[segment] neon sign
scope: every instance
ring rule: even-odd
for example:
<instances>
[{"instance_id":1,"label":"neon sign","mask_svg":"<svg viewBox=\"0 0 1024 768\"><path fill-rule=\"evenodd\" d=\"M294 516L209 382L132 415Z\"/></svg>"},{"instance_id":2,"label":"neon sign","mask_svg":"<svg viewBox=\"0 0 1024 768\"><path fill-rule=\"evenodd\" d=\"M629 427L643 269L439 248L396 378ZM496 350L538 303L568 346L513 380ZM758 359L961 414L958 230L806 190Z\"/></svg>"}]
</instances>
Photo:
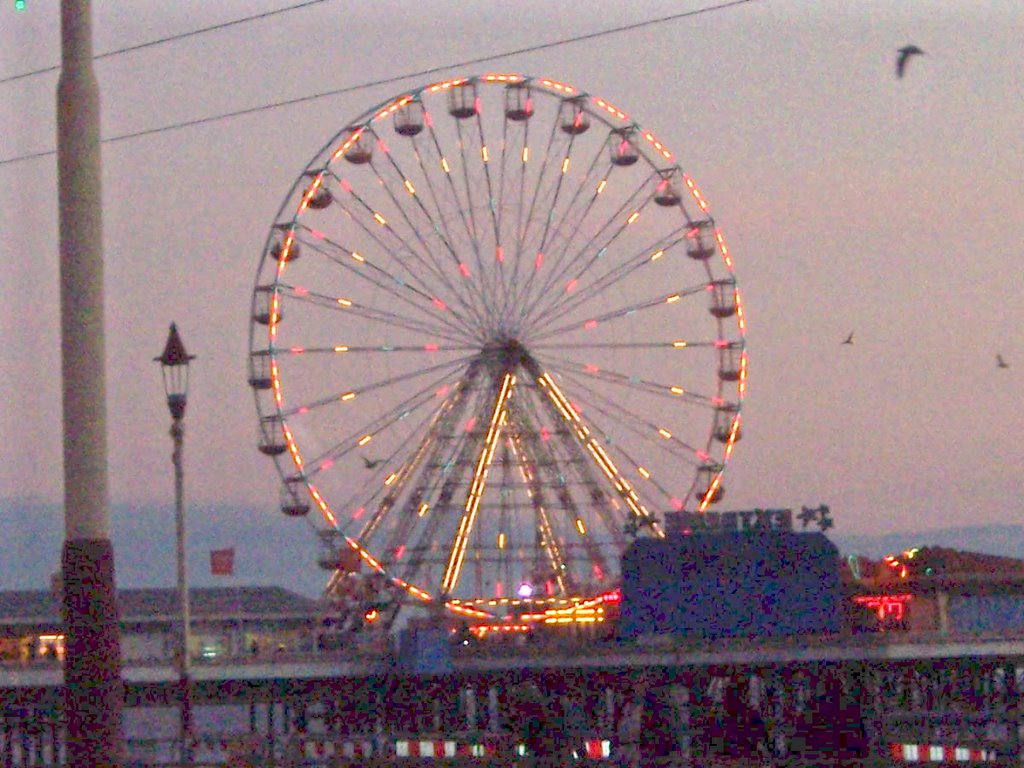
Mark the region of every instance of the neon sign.
<instances>
[{"instance_id":1,"label":"neon sign","mask_svg":"<svg viewBox=\"0 0 1024 768\"><path fill-rule=\"evenodd\" d=\"M860 595L853 598L855 602L875 612L880 622L893 621L898 622L904 619L908 605L913 596L909 594L895 594L891 595Z\"/></svg>"}]
</instances>

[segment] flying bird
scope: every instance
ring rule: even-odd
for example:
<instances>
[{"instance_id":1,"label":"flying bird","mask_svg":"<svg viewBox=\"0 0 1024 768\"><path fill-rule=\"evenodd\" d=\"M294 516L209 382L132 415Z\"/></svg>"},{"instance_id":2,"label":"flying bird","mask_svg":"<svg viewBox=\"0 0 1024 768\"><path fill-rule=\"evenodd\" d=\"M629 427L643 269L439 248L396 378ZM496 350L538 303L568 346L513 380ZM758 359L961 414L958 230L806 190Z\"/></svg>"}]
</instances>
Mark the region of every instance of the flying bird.
<instances>
[{"instance_id":1,"label":"flying bird","mask_svg":"<svg viewBox=\"0 0 1024 768\"><path fill-rule=\"evenodd\" d=\"M364 456L362 458L366 468L369 469L373 469L382 463L383 459L375 459L371 460Z\"/></svg>"},{"instance_id":2,"label":"flying bird","mask_svg":"<svg viewBox=\"0 0 1024 768\"><path fill-rule=\"evenodd\" d=\"M915 55L924 55L924 51L916 45L909 44L899 49L896 64L896 74L897 78L902 78L904 74L907 63L910 58Z\"/></svg>"},{"instance_id":3,"label":"flying bird","mask_svg":"<svg viewBox=\"0 0 1024 768\"><path fill-rule=\"evenodd\" d=\"M852 345L853 343L854 332L852 330L843 342L840 343L843 345Z\"/></svg>"},{"instance_id":4,"label":"flying bird","mask_svg":"<svg viewBox=\"0 0 1024 768\"><path fill-rule=\"evenodd\" d=\"M997 367L1003 369L1010 367L1008 363L1006 362L1001 354L997 353L996 358Z\"/></svg>"}]
</instances>

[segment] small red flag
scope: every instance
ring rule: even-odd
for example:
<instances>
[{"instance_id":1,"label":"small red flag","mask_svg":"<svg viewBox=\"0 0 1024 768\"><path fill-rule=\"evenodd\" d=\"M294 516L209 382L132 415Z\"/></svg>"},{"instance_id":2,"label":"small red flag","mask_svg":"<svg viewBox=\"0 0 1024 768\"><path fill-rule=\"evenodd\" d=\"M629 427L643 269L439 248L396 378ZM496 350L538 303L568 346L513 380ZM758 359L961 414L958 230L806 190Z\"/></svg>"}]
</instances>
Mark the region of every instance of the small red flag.
<instances>
[{"instance_id":1,"label":"small red flag","mask_svg":"<svg viewBox=\"0 0 1024 768\"><path fill-rule=\"evenodd\" d=\"M234 568L234 548L227 548L225 549L211 550L210 555L210 566L212 575L223 576L232 576Z\"/></svg>"}]
</instances>

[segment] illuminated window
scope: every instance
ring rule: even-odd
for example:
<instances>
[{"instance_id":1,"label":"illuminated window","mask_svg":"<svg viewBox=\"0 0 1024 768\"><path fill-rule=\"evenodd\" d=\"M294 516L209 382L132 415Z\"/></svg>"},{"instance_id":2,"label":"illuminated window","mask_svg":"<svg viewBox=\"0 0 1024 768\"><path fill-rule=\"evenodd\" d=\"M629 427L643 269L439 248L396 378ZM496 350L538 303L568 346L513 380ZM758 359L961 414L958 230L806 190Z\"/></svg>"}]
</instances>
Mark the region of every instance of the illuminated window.
<instances>
[{"instance_id":1,"label":"illuminated window","mask_svg":"<svg viewBox=\"0 0 1024 768\"><path fill-rule=\"evenodd\" d=\"M62 634L41 634L36 638L35 649L35 658L40 659L55 659L60 661L64 661L65 651L65 636Z\"/></svg>"}]
</instances>

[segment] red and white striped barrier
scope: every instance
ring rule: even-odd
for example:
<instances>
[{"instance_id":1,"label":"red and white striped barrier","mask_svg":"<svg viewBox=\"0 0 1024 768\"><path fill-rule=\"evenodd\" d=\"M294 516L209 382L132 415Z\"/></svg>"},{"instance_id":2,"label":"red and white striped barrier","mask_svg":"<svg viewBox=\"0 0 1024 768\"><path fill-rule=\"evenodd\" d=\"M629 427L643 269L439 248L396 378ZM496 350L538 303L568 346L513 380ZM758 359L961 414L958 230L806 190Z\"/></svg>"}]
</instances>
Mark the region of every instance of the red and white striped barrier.
<instances>
[{"instance_id":1,"label":"red and white striped barrier","mask_svg":"<svg viewBox=\"0 0 1024 768\"><path fill-rule=\"evenodd\" d=\"M457 753L457 742L445 740L396 740L394 747L396 757L454 757Z\"/></svg>"},{"instance_id":2,"label":"red and white striped barrier","mask_svg":"<svg viewBox=\"0 0 1024 768\"><path fill-rule=\"evenodd\" d=\"M383 747L383 752L392 754L395 758L428 758L481 757L495 755L502 752L494 742L467 742L450 739L398 739L393 742L390 749ZM303 754L306 759L317 760L341 756L348 758L363 758L375 755L374 745L371 740L332 740L306 739L303 744ZM611 754L611 742L606 739L589 739L584 742L582 757L592 760L607 759Z\"/></svg>"},{"instance_id":3,"label":"red and white striped barrier","mask_svg":"<svg viewBox=\"0 0 1024 768\"><path fill-rule=\"evenodd\" d=\"M996 750L969 747L926 744L890 744L890 754L897 761L916 763L968 763L991 762L997 760Z\"/></svg>"},{"instance_id":4,"label":"red and white striped barrier","mask_svg":"<svg viewBox=\"0 0 1024 768\"><path fill-rule=\"evenodd\" d=\"M364 758L372 756L374 752L372 740L324 741L309 739L304 742L303 754L305 758L310 759L330 758L336 756L343 756L347 758Z\"/></svg>"}]
</instances>

